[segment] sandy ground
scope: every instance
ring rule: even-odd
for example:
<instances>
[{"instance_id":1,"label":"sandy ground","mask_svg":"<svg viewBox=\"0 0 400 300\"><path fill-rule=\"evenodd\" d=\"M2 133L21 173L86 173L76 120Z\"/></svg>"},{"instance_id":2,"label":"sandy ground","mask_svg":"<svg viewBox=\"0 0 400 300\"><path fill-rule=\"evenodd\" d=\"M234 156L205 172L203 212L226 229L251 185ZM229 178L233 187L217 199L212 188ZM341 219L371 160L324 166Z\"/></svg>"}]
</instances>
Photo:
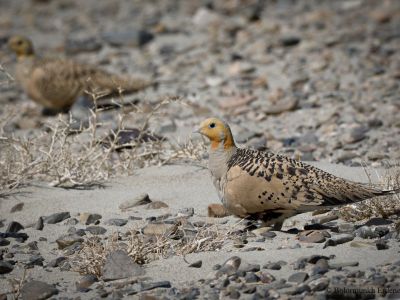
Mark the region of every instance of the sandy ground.
<instances>
[{"instance_id":1,"label":"sandy ground","mask_svg":"<svg viewBox=\"0 0 400 300\"><path fill-rule=\"evenodd\" d=\"M127 218L131 216L145 217L174 212L184 207L194 207L196 217L212 222L213 219L207 217L207 205L218 201L207 170L196 166L170 165L161 167L152 167L139 170L133 176L116 179L106 183L103 187L85 190L64 189L38 184L17 190L15 194L1 201L2 219L17 221L28 227L36 221L38 217L62 211L70 211L72 218L83 212L97 213L102 215L101 225L108 229L107 234L117 231L116 227L106 226L103 222L110 218ZM154 280L168 280L175 285L208 277L212 272L212 267L217 263L221 264L229 257L236 255L246 262L262 265L270 261L286 260L288 264L278 271L269 272L279 278L287 278L292 271L292 264L300 257L316 254L325 255L335 255L333 262L341 262L358 261L360 266L352 268L363 270L373 266L391 262L397 259L400 248L399 244L392 240L389 249L384 252L377 251L373 241L363 241L367 246L360 248L349 247L349 243L323 249L323 244L308 244L296 249L278 249L279 246L289 247L298 243L292 234L277 231L277 237L261 244L254 242L246 246L261 246L264 250L260 251L244 252L239 249L230 248L215 252L206 252L186 255L187 262L202 260L204 265L198 269L189 267L182 257L177 256L152 262L146 266L146 275ZM59 254L55 240L67 231L68 226L62 224L46 225L42 231L27 227L25 231L29 236L28 242L43 237L48 238L47 242L39 242L39 248L46 262L56 258ZM74 272L62 272L55 268L50 272L42 268L28 269L27 277L57 284L60 290L69 295L76 292L73 285L67 284L78 280L80 276ZM152 200L159 200L168 204L169 208L154 211L139 208L123 212L119 208L119 204L147 192ZM364 169L327 164L317 164L319 167L346 178L368 183L368 177ZM8 213L13 205L20 202L26 203L23 210L12 214ZM22 268L16 268L6 278L22 276ZM383 175L385 171L373 170L371 179L379 182L379 174ZM226 220L233 224L239 220L233 216L217 220L217 222ZM6 280L1 280L0 290L8 290L10 286ZM300 220L310 220L309 213L294 217ZM124 231L132 227L132 220L127 225L117 230ZM82 294L82 300L86 297Z\"/></svg>"}]
</instances>

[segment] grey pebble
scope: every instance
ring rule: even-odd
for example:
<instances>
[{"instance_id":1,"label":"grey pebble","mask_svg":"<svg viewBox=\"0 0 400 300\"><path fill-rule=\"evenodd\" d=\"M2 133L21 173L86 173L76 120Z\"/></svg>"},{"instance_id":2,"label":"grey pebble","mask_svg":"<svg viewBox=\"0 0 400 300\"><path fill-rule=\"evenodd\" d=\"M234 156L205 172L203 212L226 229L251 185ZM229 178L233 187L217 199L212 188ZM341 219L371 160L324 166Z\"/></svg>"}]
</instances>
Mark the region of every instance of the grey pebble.
<instances>
[{"instance_id":1,"label":"grey pebble","mask_svg":"<svg viewBox=\"0 0 400 300\"><path fill-rule=\"evenodd\" d=\"M104 281L111 281L130 277L143 275L145 273L144 269L137 264L133 262L132 258L128 256L126 252L122 250L117 250L112 252L107 256L103 269L103 277L102 277Z\"/></svg>"},{"instance_id":2,"label":"grey pebble","mask_svg":"<svg viewBox=\"0 0 400 300\"><path fill-rule=\"evenodd\" d=\"M42 217L39 217L36 223L35 224L34 228L37 230L41 230L39 231L43 230L44 226L44 221Z\"/></svg>"},{"instance_id":3,"label":"grey pebble","mask_svg":"<svg viewBox=\"0 0 400 300\"><path fill-rule=\"evenodd\" d=\"M121 219L115 218L113 219L109 219L106 223L106 224L115 226L119 226L121 227L127 224L128 220L124 219Z\"/></svg>"},{"instance_id":4,"label":"grey pebble","mask_svg":"<svg viewBox=\"0 0 400 300\"><path fill-rule=\"evenodd\" d=\"M94 235L101 235L105 233L106 233L107 230L103 227L99 226L89 226L87 227L86 227L85 231L86 231Z\"/></svg>"},{"instance_id":5,"label":"grey pebble","mask_svg":"<svg viewBox=\"0 0 400 300\"><path fill-rule=\"evenodd\" d=\"M66 219L70 218L70 213L68 212L61 212L59 213L55 213L49 216L43 218L44 223L51 224L55 224L63 221Z\"/></svg>"},{"instance_id":6,"label":"grey pebble","mask_svg":"<svg viewBox=\"0 0 400 300\"><path fill-rule=\"evenodd\" d=\"M298 272L289 276L288 281L291 282L300 283L306 281L309 277L309 275L305 272Z\"/></svg>"},{"instance_id":7,"label":"grey pebble","mask_svg":"<svg viewBox=\"0 0 400 300\"><path fill-rule=\"evenodd\" d=\"M339 234L334 236L333 236L328 240L326 242L323 247L324 248L331 247L329 246L334 246L352 241L354 239L354 235L352 234Z\"/></svg>"},{"instance_id":8,"label":"grey pebble","mask_svg":"<svg viewBox=\"0 0 400 300\"><path fill-rule=\"evenodd\" d=\"M142 46L148 43L154 38L153 34L147 31L143 30L136 30L134 28L126 29L115 31L104 32L101 36L103 40L113 46L119 47L122 46Z\"/></svg>"},{"instance_id":9,"label":"grey pebble","mask_svg":"<svg viewBox=\"0 0 400 300\"><path fill-rule=\"evenodd\" d=\"M197 260L199 261L194 262L189 265L189 267L196 268L201 268L202 264L202 260Z\"/></svg>"},{"instance_id":10,"label":"grey pebble","mask_svg":"<svg viewBox=\"0 0 400 300\"><path fill-rule=\"evenodd\" d=\"M15 233L19 232L19 231L24 229L24 225L23 227L19 222L13 221L9 223L6 230L6 233Z\"/></svg>"},{"instance_id":11,"label":"grey pebble","mask_svg":"<svg viewBox=\"0 0 400 300\"><path fill-rule=\"evenodd\" d=\"M49 298L54 295L58 294L58 290L52 285L50 285L44 282L35 280L33 280L26 283L22 286L21 293L22 299L36 300L40 300Z\"/></svg>"},{"instance_id":12,"label":"grey pebble","mask_svg":"<svg viewBox=\"0 0 400 300\"><path fill-rule=\"evenodd\" d=\"M10 244L10 241L5 238L1 237L0 238L0 246L6 246Z\"/></svg>"},{"instance_id":13,"label":"grey pebble","mask_svg":"<svg viewBox=\"0 0 400 300\"><path fill-rule=\"evenodd\" d=\"M4 274L9 273L13 270L13 265L6 261L0 261L0 274Z\"/></svg>"},{"instance_id":14,"label":"grey pebble","mask_svg":"<svg viewBox=\"0 0 400 300\"><path fill-rule=\"evenodd\" d=\"M67 259L65 258L67 257L62 256L58 257L50 261L47 265L47 267L49 267L53 268L57 267L63 262Z\"/></svg>"},{"instance_id":15,"label":"grey pebble","mask_svg":"<svg viewBox=\"0 0 400 300\"><path fill-rule=\"evenodd\" d=\"M11 208L10 213L12 213L17 212L22 210L24 206L24 204L25 203L21 202L15 205Z\"/></svg>"}]
</instances>

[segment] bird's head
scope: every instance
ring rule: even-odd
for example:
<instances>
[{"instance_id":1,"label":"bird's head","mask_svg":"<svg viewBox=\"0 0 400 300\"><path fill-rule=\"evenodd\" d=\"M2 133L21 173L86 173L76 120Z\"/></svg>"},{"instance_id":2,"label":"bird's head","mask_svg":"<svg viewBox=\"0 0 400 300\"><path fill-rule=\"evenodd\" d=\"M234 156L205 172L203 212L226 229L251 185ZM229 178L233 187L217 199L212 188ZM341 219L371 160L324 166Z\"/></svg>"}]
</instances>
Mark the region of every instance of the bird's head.
<instances>
[{"instance_id":1,"label":"bird's head","mask_svg":"<svg viewBox=\"0 0 400 300\"><path fill-rule=\"evenodd\" d=\"M9 48L13 51L14 51L18 58L25 56L29 56L34 54L34 51L32 42L27 38L23 36L16 35L9 38L8 43Z\"/></svg>"},{"instance_id":2,"label":"bird's head","mask_svg":"<svg viewBox=\"0 0 400 300\"><path fill-rule=\"evenodd\" d=\"M229 125L223 121L217 118L208 118L200 124L199 129L195 131L207 137L211 142L211 149L216 149L223 145L225 150L235 146L235 145L231 131Z\"/></svg>"}]
</instances>

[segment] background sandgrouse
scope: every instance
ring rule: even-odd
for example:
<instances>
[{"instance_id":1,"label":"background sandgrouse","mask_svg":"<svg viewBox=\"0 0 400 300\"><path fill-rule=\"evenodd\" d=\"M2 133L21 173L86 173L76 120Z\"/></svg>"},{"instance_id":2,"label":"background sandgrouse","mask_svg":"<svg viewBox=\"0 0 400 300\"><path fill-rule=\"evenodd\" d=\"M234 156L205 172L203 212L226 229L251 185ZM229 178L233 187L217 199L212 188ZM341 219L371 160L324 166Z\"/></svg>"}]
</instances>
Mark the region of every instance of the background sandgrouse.
<instances>
[{"instance_id":1,"label":"background sandgrouse","mask_svg":"<svg viewBox=\"0 0 400 300\"><path fill-rule=\"evenodd\" d=\"M104 95L116 93L120 90L124 92L135 92L151 85L153 83L145 79L123 77L112 74L90 65L81 64L67 59L45 58L39 58L35 54L32 42L28 38L21 36L14 36L9 39L8 44L10 49L14 51L17 57L17 63L15 73L15 77L29 97L33 100L51 111L68 111L78 97L86 90L91 91L95 91Z\"/></svg>"},{"instance_id":2,"label":"background sandgrouse","mask_svg":"<svg viewBox=\"0 0 400 300\"><path fill-rule=\"evenodd\" d=\"M280 230L284 219L299 213L316 209L322 206L332 206L351 203L382 195L397 192L382 190L376 187L350 181L337 177L310 165L274 153L240 148L236 147L229 125L216 118L211 118L202 122L198 132L207 137L211 142L209 153L209 168L211 172L214 184L219 194L220 199L229 212L241 217L249 217L263 220L265 225L275 224L274 228Z\"/></svg>"}]
</instances>

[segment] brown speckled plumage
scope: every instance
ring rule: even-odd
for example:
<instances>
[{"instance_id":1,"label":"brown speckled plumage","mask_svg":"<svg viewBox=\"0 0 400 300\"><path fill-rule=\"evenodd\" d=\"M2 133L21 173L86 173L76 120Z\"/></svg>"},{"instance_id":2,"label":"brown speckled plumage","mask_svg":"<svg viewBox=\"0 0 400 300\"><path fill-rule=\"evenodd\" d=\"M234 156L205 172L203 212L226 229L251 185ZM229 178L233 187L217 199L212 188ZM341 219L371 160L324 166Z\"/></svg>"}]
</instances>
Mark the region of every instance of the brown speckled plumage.
<instances>
[{"instance_id":1,"label":"brown speckled plumage","mask_svg":"<svg viewBox=\"0 0 400 300\"><path fill-rule=\"evenodd\" d=\"M333 206L351 203L394 192L392 191L385 191L369 185L346 180L328 173L311 165L269 152L265 152L248 149L237 148L233 141L232 135L228 125L216 118L211 118L203 122L199 132L211 139L212 145L209 152L210 156L210 169L214 183L219 193L222 202L230 212L241 217L254 217L264 220L266 224L275 224L279 228L284 219L299 213L316 209L322 206ZM227 141L230 146L226 147Z\"/></svg>"},{"instance_id":2,"label":"brown speckled plumage","mask_svg":"<svg viewBox=\"0 0 400 300\"><path fill-rule=\"evenodd\" d=\"M64 111L69 109L76 100L85 90L95 92L103 95L107 94L116 93L120 90L126 92L134 92L151 85L151 82L143 79L135 78L127 78L111 74L94 66L78 63L71 60L51 58L40 58L35 55L31 41L25 37L19 36L10 37L9 44L10 48L16 53L18 62L16 66L15 77L25 91L31 99L49 109L57 111Z\"/></svg>"}]
</instances>

